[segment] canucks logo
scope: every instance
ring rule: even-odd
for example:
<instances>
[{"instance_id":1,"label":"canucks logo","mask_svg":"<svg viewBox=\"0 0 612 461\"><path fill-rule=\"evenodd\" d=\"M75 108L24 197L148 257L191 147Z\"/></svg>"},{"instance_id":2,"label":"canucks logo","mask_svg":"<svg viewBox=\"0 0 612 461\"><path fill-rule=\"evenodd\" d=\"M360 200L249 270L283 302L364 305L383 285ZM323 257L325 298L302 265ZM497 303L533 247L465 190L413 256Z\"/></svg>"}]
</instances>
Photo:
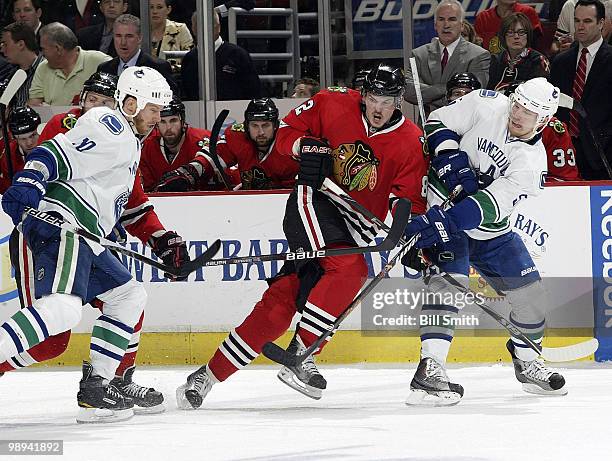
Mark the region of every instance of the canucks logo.
<instances>
[{"instance_id":1,"label":"canucks logo","mask_svg":"<svg viewBox=\"0 0 612 461\"><path fill-rule=\"evenodd\" d=\"M333 150L332 154L334 161L334 175L339 183L351 191L355 190L360 191L366 188L373 191L376 185L378 173L377 168L380 162L374 155L372 148L361 141L356 141L354 144L346 143Z\"/></svg>"},{"instance_id":2,"label":"canucks logo","mask_svg":"<svg viewBox=\"0 0 612 461\"><path fill-rule=\"evenodd\" d=\"M118 135L124 130L124 126L118 118L118 117L111 113L107 113L102 116L99 120L113 135Z\"/></svg>"},{"instance_id":3,"label":"canucks logo","mask_svg":"<svg viewBox=\"0 0 612 461\"><path fill-rule=\"evenodd\" d=\"M115 222L118 222L120 217L123 213L125 206L127 203L130 195L130 191L126 191L122 193L115 199L114 209L115 211Z\"/></svg>"}]
</instances>

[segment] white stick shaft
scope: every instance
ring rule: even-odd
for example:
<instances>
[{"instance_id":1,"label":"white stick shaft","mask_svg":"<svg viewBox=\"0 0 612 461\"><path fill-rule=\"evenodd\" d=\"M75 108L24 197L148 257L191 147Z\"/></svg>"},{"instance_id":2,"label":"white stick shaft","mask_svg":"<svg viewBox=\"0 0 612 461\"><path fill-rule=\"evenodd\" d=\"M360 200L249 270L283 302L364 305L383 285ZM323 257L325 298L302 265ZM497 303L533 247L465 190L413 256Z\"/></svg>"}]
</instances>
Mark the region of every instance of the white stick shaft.
<instances>
[{"instance_id":1,"label":"white stick shaft","mask_svg":"<svg viewBox=\"0 0 612 461\"><path fill-rule=\"evenodd\" d=\"M25 81L27 77L27 75L25 71L19 68L14 74L8 84L6 89L0 97L0 105L8 106L10 102L16 93Z\"/></svg>"},{"instance_id":2,"label":"white stick shaft","mask_svg":"<svg viewBox=\"0 0 612 461\"><path fill-rule=\"evenodd\" d=\"M424 125L426 120L423 101L422 96L418 71L415 57L410 57L410 64L413 81L417 99L418 107L422 125Z\"/></svg>"}]
</instances>

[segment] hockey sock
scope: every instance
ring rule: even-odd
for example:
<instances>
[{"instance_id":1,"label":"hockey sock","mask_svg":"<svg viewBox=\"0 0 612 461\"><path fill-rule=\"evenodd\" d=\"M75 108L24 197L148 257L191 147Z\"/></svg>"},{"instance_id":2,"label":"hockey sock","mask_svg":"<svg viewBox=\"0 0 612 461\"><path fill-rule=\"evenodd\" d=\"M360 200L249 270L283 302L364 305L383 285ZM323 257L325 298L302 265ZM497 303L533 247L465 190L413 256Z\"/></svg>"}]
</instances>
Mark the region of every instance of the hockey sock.
<instances>
[{"instance_id":1,"label":"hockey sock","mask_svg":"<svg viewBox=\"0 0 612 461\"><path fill-rule=\"evenodd\" d=\"M132 367L135 363L136 357L138 350L141 332L144 319L144 311L143 311L139 320L135 327L134 326L134 331L129 342L129 344L124 356L115 373L115 376L122 377L126 369Z\"/></svg>"},{"instance_id":2,"label":"hockey sock","mask_svg":"<svg viewBox=\"0 0 612 461\"><path fill-rule=\"evenodd\" d=\"M533 323L520 322L514 318L513 313L510 313L510 321L522 331L527 336L537 344L541 344L543 337L545 321ZM528 346L522 341L512 335L511 339L515 349L515 354L518 359L525 361L531 361L536 359L539 354Z\"/></svg>"},{"instance_id":3,"label":"hockey sock","mask_svg":"<svg viewBox=\"0 0 612 461\"><path fill-rule=\"evenodd\" d=\"M273 282L253 309L240 326L233 330L218 348L207 366L210 371L219 381L223 381L237 371L243 368L259 355L264 344L269 341L274 341L284 333L289 327L292 319L296 312L295 300L298 292L299 282L296 273L281 277Z\"/></svg>"},{"instance_id":4,"label":"hockey sock","mask_svg":"<svg viewBox=\"0 0 612 461\"><path fill-rule=\"evenodd\" d=\"M94 324L91 337L90 352L91 362L94 368L94 374L101 376L107 379L112 379L121 361L130 342L134 329L118 320L105 315L101 315Z\"/></svg>"},{"instance_id":5,"label":"hockey sock","mask_svg":"<svg viewBox=\"0 0 612 461\"><path fill-rule=\"evenodd\" d=\"M359 291L367 277L367 268L363 255L348 255L337 257L327 257L318 261L325 272L310 292L298 325L300 338L306 347L310 346L321 334L328 330L338 317L347 307ZM329 247L345 248L345 245L334 246Z\"/></svg>"},{"instance_id":6,"label":"hockey sock","mask_svg":"<svg viewBox=\"0 0 612 461\"><path fill-rule=\"evenodd\" d=\"M5 361L12 357L22 353L45 340L49 335L47 325L36 308L30 306L20 310L0 326L0 360Z\"/></svg>"},{"instance_id":7,"label":"hockey sock","mask_svg":"<svg viewBox=\"0 0 612 461\"><path fill-rule=\"evenodd\" d=\"M421 343L421 356L432 358L441 364L445 364L454 335L454 325L451 319L455 318L458 313L458 309L452 306L424 304L422 308L419 320Z\"/></svg>"},{"instance_id":8,"label":"hockey sock","mask_svg":"<svg viewBox=\"0 0 612 461\"><path fill-rule=\"evenodd\" d=\"M71 333L69 330L64 332L47 338L42 342L22 353L10 358L6 361L0 364L0 372L4 372L26 367L36 363L43 362L59 356L67 349Z\"/></svg>"}]
</instances>

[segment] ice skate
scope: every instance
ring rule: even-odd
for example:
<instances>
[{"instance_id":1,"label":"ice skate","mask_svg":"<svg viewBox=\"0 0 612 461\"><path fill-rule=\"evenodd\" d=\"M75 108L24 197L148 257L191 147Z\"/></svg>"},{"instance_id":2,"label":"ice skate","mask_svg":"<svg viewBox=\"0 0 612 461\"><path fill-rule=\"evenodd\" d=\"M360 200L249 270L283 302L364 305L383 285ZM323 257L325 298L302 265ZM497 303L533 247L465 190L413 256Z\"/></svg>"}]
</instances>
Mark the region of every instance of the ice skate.
<instances>
[{"instance_id":1,"label":"ice skate","mask_svg":"<svg viewBox=\"0 0 612 461\"><path fill-rule=\"evenodd\" d=\"M322 390L326 388L327 383L316 367L313 356L310 356L295 367L283 367L277 375L280 380L288 386L309 397L316 400L321 399L322 395ZM287 349L287 351L293 354L299 354L307 350L301 343L297 336L294 336Z\"/></svg>"},{"instance_id":2,"label":"ice skate","mask_svg":"<svg viewBox=\"0 0 612 461\"><path fill-rule=\"evenodd\" d=\"M135 384L132 379L135 367L133 366L126 369L122 377L115 377L110 383L122 392L124 396L131 398L134 404L134 414L153 414L165 412L165 407L163 403L164 399L163 394L153 388L149 388Z\"/></svg>"},{"instance_id":3,"label":"ice skate","mask_svg":"<svg viewBox=\"0 0 612 461\"><path fill-rule=\"evenodd\" d=\"M523 390L528 393L543 395L566 395L568 391L565 385L565 380L562 375L550 369L546 366L541 358L530 361L524 361L518 358L515 354L515 347L511 340L507 341L506 346L511 355L517 380L522 383Z\"/></svg>"},{"instance_id":4,"label":"ice skate","mask_svg":"<svg viewBox=\"0 0 612 461\"><path fill-rule=\"evenodd\" d=\"M432 358L424 357L420 361L410 385L411 391L406 400L406 405L417 406L446 406L455 405L460 401L464 394L464 390L462 386L458 384L450 382L444 367Z\"/></svg>"},{"instance_id":5,"label":"ice skate","mask_svg":"<svg viewBox=\"0 0 612 461\"><path fill-rule=\"evenodd\" d=\"M80 382L80 389L77 394L77 399L79 407L79 413L77 416L77 423L105 423L121 421L129 419L134 415L132 399L126 396L107 380L100 376L93 376L93 366L87 362L83 362L83 376Z\"/></svg>"},{"instance_id":6,"label":"ice skate","mask_svg":"<svg viewBox=\"0 0 612 461\"><path fill-rule=\"evenodd\" d=\"M199 408L202 404L203 400L217 381L207 371L206 364L188 376L186 383L178 387L176 393L177 406L181 409L186 410Z\"/></svg>"}]
</instances>

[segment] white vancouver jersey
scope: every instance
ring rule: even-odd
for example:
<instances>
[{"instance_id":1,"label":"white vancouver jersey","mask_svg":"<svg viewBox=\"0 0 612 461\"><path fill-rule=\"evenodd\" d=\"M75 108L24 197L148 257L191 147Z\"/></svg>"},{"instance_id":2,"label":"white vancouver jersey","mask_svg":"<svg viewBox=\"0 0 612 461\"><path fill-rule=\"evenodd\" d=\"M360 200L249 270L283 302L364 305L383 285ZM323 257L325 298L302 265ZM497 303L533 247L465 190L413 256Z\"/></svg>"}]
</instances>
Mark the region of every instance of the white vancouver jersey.
<instances>
[{"instance_id":1,"label":"white vancouver jersey","mask_svg":"<svg viewBox=\"0 0 612 461\"><path fill-rule=\"evenodd\" d=\"M470 163L480 180L480 190L469 198L476 201L481 211L481 224L475 229L465 231L470 237L480 240L487 240L511 231L509 217L518 203L525 198L539 195L543 189L547 166L546 151L539 136L531 141L522 141L511 136L508 130L509 99L502 94L489 90L474 91L431 113L425 127L430 150L437 153L443 150L457 148L467 153ZM434 171L430 168L427 199L429 206L443 203L448 193Z\"/></svg>"},{"instance_id":2,"label":"white vancouver jersey","mask_svg":"<svg viewBox=\"0 0 612 461\"><path fill-rule=\"evenodd\" d=\"M89 110L79 118L74 128L64 134L59 134L39 146L51 153L57 168L57 178L50 178L46 193L39 207L42 212L57 211L68 221L100 236L108 235L121 216L131 193L140 158L141 146L128 121L119 111L104 107L98 107Z\"/></svg>"}]
</instances>

